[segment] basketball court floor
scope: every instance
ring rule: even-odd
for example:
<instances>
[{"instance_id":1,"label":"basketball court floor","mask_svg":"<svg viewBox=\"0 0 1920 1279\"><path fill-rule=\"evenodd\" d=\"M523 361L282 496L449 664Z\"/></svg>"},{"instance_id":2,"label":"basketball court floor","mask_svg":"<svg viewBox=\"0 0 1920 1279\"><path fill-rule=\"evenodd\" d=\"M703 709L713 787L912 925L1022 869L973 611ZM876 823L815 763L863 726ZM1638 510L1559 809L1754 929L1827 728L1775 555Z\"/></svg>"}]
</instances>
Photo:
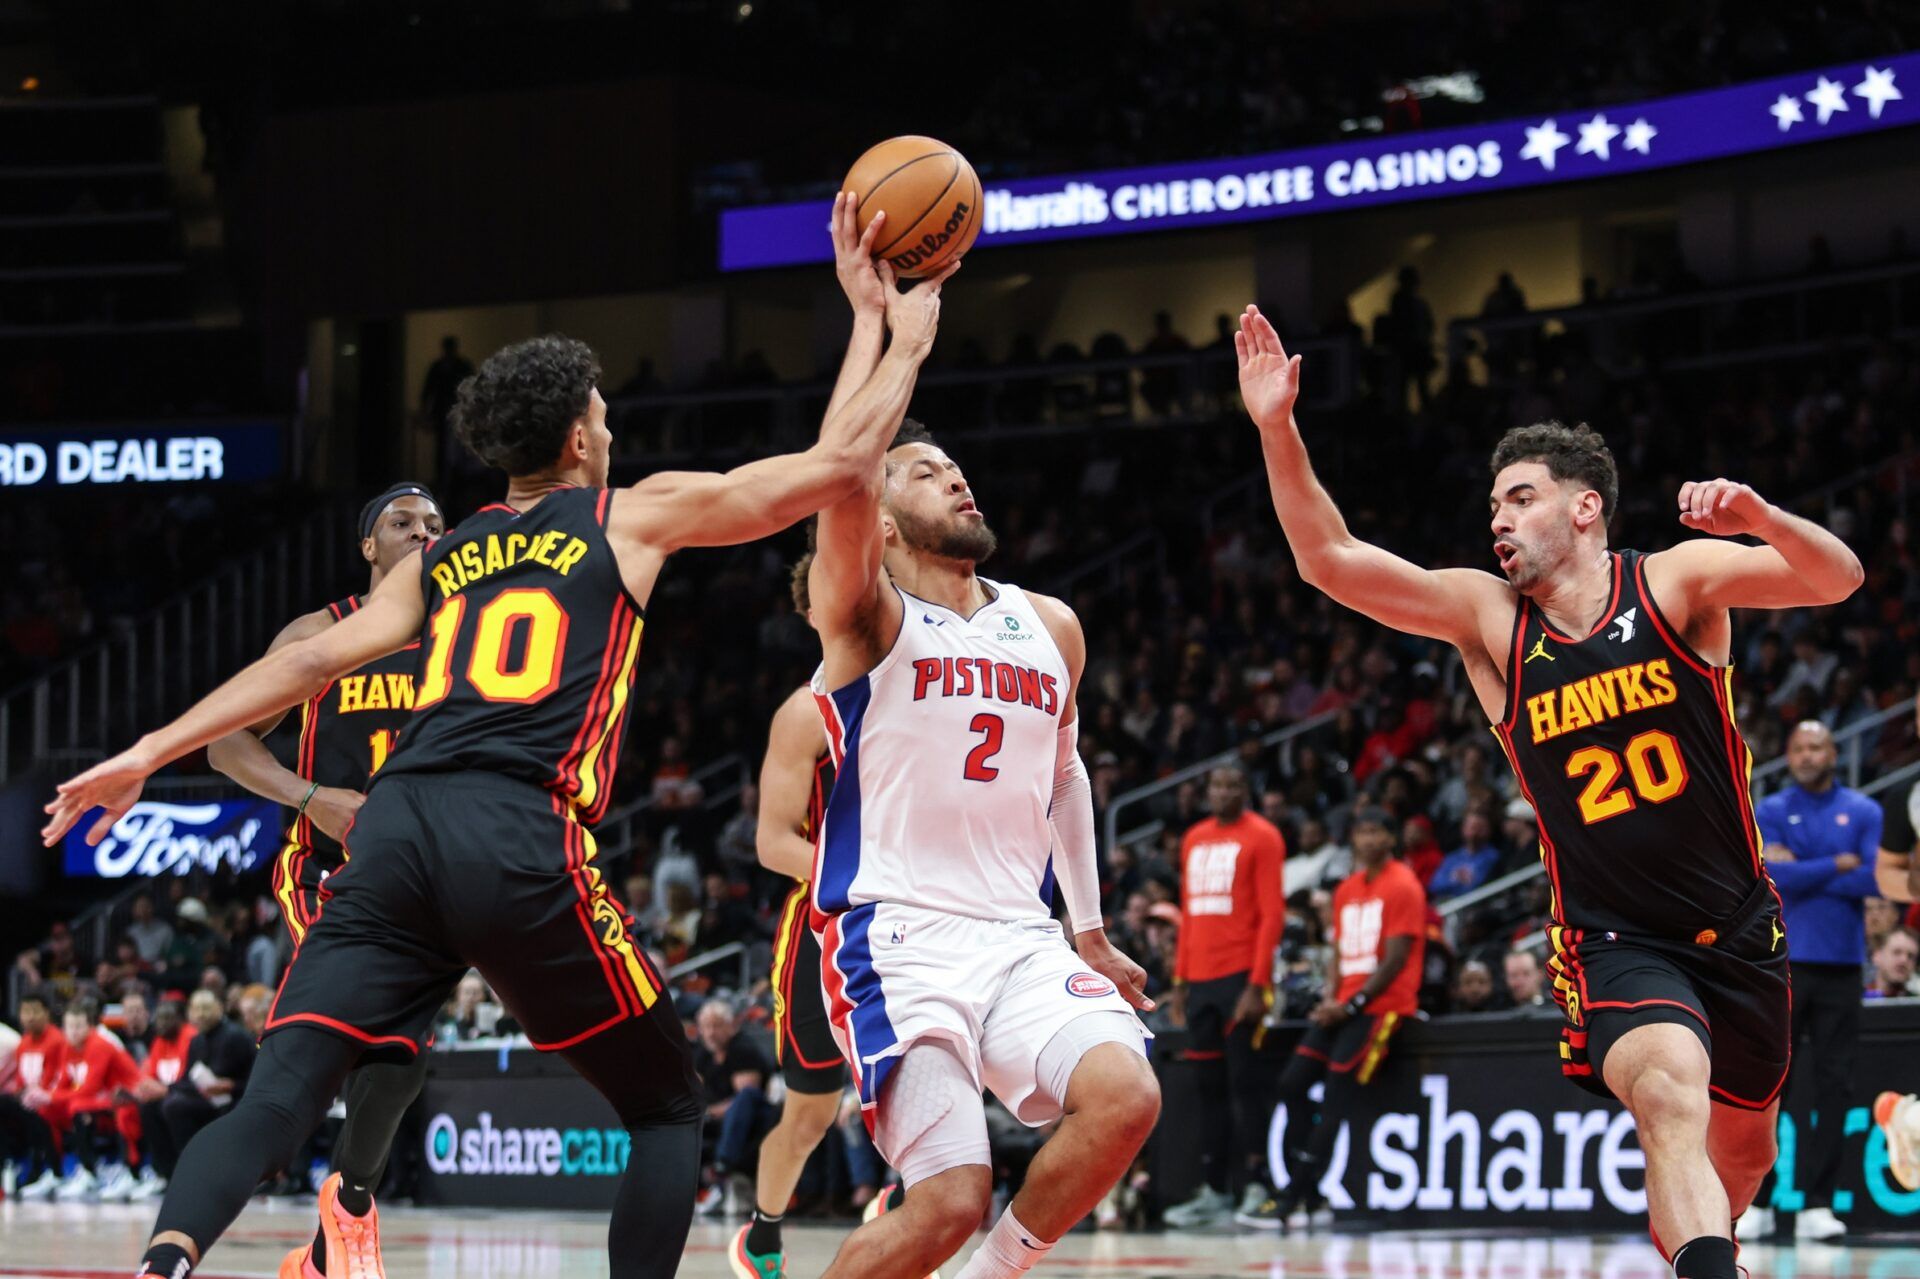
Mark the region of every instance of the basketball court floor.
<instances>
[{"instance_id":1,"label":"basketball court floor","mask_svg":"<svg viewBox=\"0 0 1920 1279\"><path fill-rule=\"evenodd\" d=\"M1223 1231L1072 1234L1035 1273L1077 1276L1306 1279L1666 1279L1670 1272L1645 1238L1474 1234L1321 1233L1279 1236ZM604 1214L396 1208L382 1212L388 1279L523 1279L604 1276ZM0 1279L124 1279L134 1270L153 1217L152 1207L22 1204L0 1203ZM1851 1245L1745 1246L1740 1259L1756 1279L1920 1279L1920 1240ZM309 1235L313 1220L311 1201L255 1201L198 1272L199 1279L271 1279L284 1252ZM728 1279L725 1250L733 1229L720 1222L697 1221L679 1274L685 1279ZM836 1224L789 1227L789 1275L802 1279L821 1273L848 1227Z\"/></svg>"}]
</instances>

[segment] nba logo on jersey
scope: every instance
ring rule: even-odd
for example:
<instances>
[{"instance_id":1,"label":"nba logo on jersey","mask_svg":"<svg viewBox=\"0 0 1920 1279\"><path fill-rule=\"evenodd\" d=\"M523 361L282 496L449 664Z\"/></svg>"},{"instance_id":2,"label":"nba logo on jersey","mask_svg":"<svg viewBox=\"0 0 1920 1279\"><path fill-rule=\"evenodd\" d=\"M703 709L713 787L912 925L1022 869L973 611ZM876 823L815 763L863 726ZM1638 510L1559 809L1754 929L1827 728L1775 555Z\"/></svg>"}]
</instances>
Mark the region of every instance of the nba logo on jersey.
<instances>
[{"instance_id":1,"label":"nba logo on jersey","mask_svg":"<svg viewBox=\"0 0 1920 1279\"><path fill-rule=\"evenodd\" d=\"M904 942L907 932L907 926L903 923L895 923L892 928L890 938L890 944L899 945Z\"/></svg>"}]
</instances>

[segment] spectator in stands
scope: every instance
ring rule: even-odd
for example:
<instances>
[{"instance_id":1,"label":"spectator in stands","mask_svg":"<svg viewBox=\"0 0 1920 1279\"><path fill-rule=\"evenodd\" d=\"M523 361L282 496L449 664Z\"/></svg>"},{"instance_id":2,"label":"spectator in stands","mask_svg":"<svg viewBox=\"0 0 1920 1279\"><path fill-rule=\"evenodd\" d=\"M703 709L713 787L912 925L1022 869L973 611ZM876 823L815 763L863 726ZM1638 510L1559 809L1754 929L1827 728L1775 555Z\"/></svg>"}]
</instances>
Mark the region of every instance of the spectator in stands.
<instances>
[{"instance_id":1,"label":"spectator in stands","mask_svg":"<svg viewBox=\"0 0 1920 1279\"><path fill-rule=\"evenodd\" d=\"M716 1211L731 1197L743 1203L751 1200L751 1185L734 1185L734 1179L750 1173L759 1142L773 1119L764 1093L772 1070L765 1056L739 1033L738 1015L732 1002L721 995L705 1001L696 1017L698 1041L693 1054L695 1068L702 1082L709 1123L707 1134L712 1140L703 1185L696 1205L702 1215Z\"/></svg>"},{"instance_id":2,"label":"spectator in stands","mask_svg":"<svg viewBox=\"0 0 1920 1279\"><path fill-rule=\"evenodd\" d=\"M161 1105L171 1087L185 1079L190 1046L196 1033L186 1022L179 1002L168 999L155 1010L150 1050L131 1091L139 1111L142 1139L148 1155L138 1183L129 1197L137 1203L163 1192L180 1153L174 1142Z\"/></svg>"},{"instance_id":3,"label":"spectator in stands","mask_svg":"<svg viewBox=\"0 0 1920 1279\"><path fill-rule=\"evenodd\" d=\"M459 385L474 372L473 365L460 353L458 336L447 335L442 338L440 356L430 365L423 382L420 397L420 411L438 439L448 439L447 422L456 398Z\"/></svg>"},{"instance_id":4,"label":"spectator in stands","mask_svg":"<svg viewBox=\"0 0 1920 1279\"><path fill-rule=\"evenodd\" d=\"M107 1202L124 1202L135 1187L130 1167L137 1162L140 1128L137 1110L126 1098L139 1079L139 1069L122 1046L100 1033L97 1005L83 998L68 1007L62 1020L66 1044L61 1075L40 1113L77 1160L77 1166L53 1196L61 1202L98 1198Z\"/></svg>"},{"instance_id":5,"label":"spectator in stands","mask_svg":"<svg viewBox=\"0 0 1920 1279\"><path fill-rule=\"evenodd\" d=\"M1395 376L1389 388L1393 393L1392 405L1397 409L1405 408L1408 385L1412 386L1419 409L1424 412L1431 401L1430 380L1437 363L1433 348L1435 325L1432 309L1420 293L1420 275L1415 267L1406 264L1400 268L1395 289L1386 312L1381 318L1386 321L1385 332L1376 322L1375 345L1384 345L1394 361Z\"/></svg>"},{"instance_id":6,"label":"spectator in stands","mask_svg":"<svg viewBox=\"0 0 1920 1279\"><path fill-rule=\"evenodd\" d=\"M1489 965L1480 959L1470 959L1460 965L1456 973L1451 1011L1458 1013L1480 1013L1498 1011L1503 1005L1496 995L1494 979Z\"/></svg>"},{"instance_id":7,"label":"spectator in stands","mask_svg":"<svg viewBox=\"0 0 1920 1279\"><path fill-rule=\"evenodd\" d=\"M56 922L50 927L47 940L35 947L21 953L16 960L16 967L29 986L43 989L61 1002L71 1001L78 993L81 976L71 933L65 922Z\"/></svg>"},{"instance_id":8,"label":"spectator in stands","mask_svg":"<svg viewBox=\"0 0 1920 1279\"><path fill-rule=\"evenodd\" d=\"M1558 1015L1557 1007L1547 996L1544 989L1544 973L1538 956L1532 949L1516 949L1508 952L1503 961L1507 994L1513 1008L1517 1013L1530 1014Z\"/></svg>"},{"instance_id":9,"label":"spectator in stands","mask_svg":"<svg viewBox=\"0 0 1920 1279\"><path fill-rule=\"evenodd\" d=\"M669 736L661 741L659 762L652 776L651 795L654 805L664 812L684 811L699 808L705 795L701 785L691 779L691 770L686 758L684 744L678 736Z\"/></svg>"},{"instance_id":10,"label":"spectator in stands","mask_svg":"<svg viewBox=\"0 0 1920 1279\"><path fill-rule=\"evenodd\" d=\"M1402 830L1402 856L1407 866L1420 880L1423 887L1432 881L1445 858L1436 836L1432 819L1423 813L1416 813L1406 818Z\"/></svg>"},{"instance_id":11,"label":"spectator in stands","mask_svg":"<svg viewBox=\"0 0 1920 1279\"><path fill-rule=\"evenodd\" d=\"M96 968L94 984L101 997L110 1000L118 999L124 990L139 982L145 968L139 958L137 948L130 938L122 937L115 943L112 957L103 960Z\"/></svg>"},{"instance_id":12,"label":"spectator in stands","mask_svg":"<svg viewBox=\"0 0 1920 1279\"><path fill-rule=\"evenodd\" d=\"M1403 1020L1415 1013L1423 973L1427 906L1423 885L1395 855L1392 819L1379 809L1362 809L1354 815L1350 832L1356 868L1333 895L1331 936L1338 984L1311 1015L1312 1026L1295 1051L1279 1082L1280 1099L1288 1111L1283 1145L1291 1182L1283 1198L1239 1219L1252 1224L1308 1224L1324 1206L1319 1187L1343 1120L1358 1102L1358 1089L1372 1083ZM1324 1080L1326 1087L1316 1121L1309 1091Z\"/></svg>"},{"instance_id":13,"label":"spectator in stands","mask_svg":"<svg viewBox=\"0 0 1920 1279\"><path fill-rule=\"evenodd\" d=\"M1793 660L1787 671L1784 679L1768 700L1769 705L1778 708L1788 705L1804 695L1809 699L1806 705L1810 708L1819 706L1827 685L1839 663L1839 656L1824 642L1824 636L1810 625L1794 637L1792 642Z\"/></svg>"},{"instance_id":14,"label":"spectator in stands","mask_svg":"<svg viewBox=\"0 0 1920 1279\"><path fill-rule=\"evenodd\" d=\"M1861 967L1866 981L1871 982L1873 974L1871 957L1894 928L1901 925L1901 912L1899 906L1886 898L1876 896L1867 898L1864 903L1864 924L1865 948L1870 960Z\"/></svg>"},{"instance_id":15,"label":"spectator in stands","mask_svg":"<svg viewBox=\"0 0 1920 1279\"><path fill-rule=\"evenodd\" d=\"M194 1135L228 1109L243 1092L256 1055L256 1042L242 1026L227 1018L222 1001L209 990L197 990L188 1001L188 1017L195 1033L189 1046L185 1077L171 1086L160 1107L175 1151L183 1150Z\"/></svg>"},{"instance_id":16,"label":"spectator in stands","mask_svg":"<svg viewBox=\"0 0 1920 1279\"><path fill-rule=\"evenodd\" d=\"M756 919L751 909L736 895L734 886L725 875L715 872L705 876L700 918L696 929L695 944L700 951L705 952L735 943L750 943L760 932Z\"/></svg>"},{"instance_id":17,"label":"spectator in stands","mask_svg":"<svg viewBox=\"0 0 1920 1279\"><path fill-rule=\"evenodd\" d=\"M237 995L237 990L229 980L223 968L216 965L209 965L202 972L197 989L210 992L220 1001L223 1007L232 1009L232 995Z\"/></svg>"},{"instance_id":18,"label":"spectator in stands","mask_svg":"<svg viewBox=\"0 0 1920 1279\"><path fill-rule=\"evenodd\" d=\"M435 1028L435 1040L442 1044L471 1041L491 1034L499 1016L500 1008L487 1002L487 986L478 972L469 971L458 983Z\"/></svg>"},{"instance_id":19,"label":"spectator in stands","mask_svg":"<svg viewBox=\"0 0 1920 1279\"><path fill-rule=\"evenodd\" d=\"M197 987L207 967L217 959L220 949L219 939L208 926L208 913L205 904L196 897L183 897L177 902L172 936L163 956L164 969L159 982L165 989L186 991ZM174 887L184 890L184 885L176 880Z\"/></svg>"},{"instance_id":20,"label":"spectator in stands","mask_svg":"<svg viewBox=\"0 0 1920 1279\"><path fill-rule=\"evenodd\" d=\"M1483 812L1476 811L1467 813L1461 825L1462 845L1443 860L1428 882L1429 898L1437 901L1477 889L1489 880L1501 861L1502 852L1492 841L1492 823Z\"/></svg>"},{"instance_id":21,"label":"spectator in stands","mask_svg":"<svg viewBox=\"0 0 1920 1279\"><path fill-rule=\"evenodd\" d=\"M1329 883L1338 883L1351 873L1352 859L1350 849L1333 842L1329 837L1325 823L1317 818L1308 818L1301 823L1299 830L1299 853L1289 857L1285 865L1284 891L1290 900L1296 892L1318 888Z\"/></svg>"},{"instance_id":22,"label":"spectator in stands","mask_svg":"<svg viewBox=\"0 0 1920 1279\"><path fill-rule=\"evenodd\" d=\"M1842 1158L1843 1118L1852 1104L1854 1063L1860 1031L1859 971L1865 958L1863 901L1876 892L1875 859L1881 836L1881 807L1863 794L1834 782L1836 752L1831 732L1816 719L1799 722L1789 735L1786 756L1792 783L1758 803L1755 815L1765 843L1764 853L1782 900L1787 948L1793 971L1793 1072L1814 1071L1809 1114L1800 1114L1801 1133L1812 1131L1804 1175L1809 1204L1796 1219L1797 1238L1830 1240L1846 1231L1832 1208ZM1754 1238L1772 1233L1771 1213L1746 1223Z\"/></svg>"},{"instance_id":23,"label":"spectator in stands","mask_svg":"<svg viewBox=\"0 0 1920 1279\"><path fill-rule=\"evenodd\" d=\"M152 1016L145 990L133 987L122 994L120 1002L121 1025L119 1035L123 1046L138 1066L145 1063L153 1036Z\"/></svg>"},{"instance_id":24,"label":"spectator in stands","mask_svg":"<svg viewBox=\"0 0 1920 1279\"><path fill-rule=\"evenodd\" d=\"M1204 1184L1191 1199L1166 1211L1167 1224L1182 1228L1217 1223L1236 1208L1249 1214L1273 1196L1261 1169L1262 1074L1252 1049L1255 1033L1271 1007L1273 972L1286 917L1282 882L1285 845L1274 825L1248 809L1249 787L1245 771L1232 765L1210 771L1206 793L1211 816L1188 829L1181 843L1181 907L1173 1001L1189 1032L1184 1057L1198 1077Z\"/></svg>"},{"instance_id":25,"label":"spectator in stands","mask_svg":"<svg viewBox=\"0 0 1920 1279\"><path fill-rule=\"evenodd\" d=\"M1502 837L1507 850L1506 864L1526 865L1539 859L1539 840L1536 814L1531 804L1524 798L1515 797L1507 802L1502 820Z\"/></svg>"},{"instance_id":26,"label":"spectator in stands","mask_svg":"<svg viewBox=\"0 0 1920 1279\"><path fill-rule=\"evenodd\" d=\"M1141 376L1141 396L1155 417L1164 417L1185 407L1185 369L1177 365L1145 369ZM1141 349L1146 356L1170 356L1184 353L1192 349L1188 340L1174 329L1169 311L1160 310L1153 317L1154 332Z\"/></svg>"},{"instance_id":27,"label":"spectator in stands","mask_svg":"<svg viewBox=\"0 0 1920 1279\"><path fill-rule=\"evenodd\" d=\"M1920 977L1915 976L1916 960L1920 958L1920 936L1903 925L1892 930L1873 954L1874 980L1863 996L1869 999L1904 998L1920 996Z\"/></svg>"},{"instance_id":28,"label":"spectator in stands","mask_svg":"<svg viewBox=\"0 0 1920 1279\"><path fill-rule=\"evenodd\" d=\"M53 1026L46 996L30 991L19 999L19 1037L6 1070L0 1070L0 1156L15 1169L22 1200L49 1199L61 1184L59 1153L53 1131L42 1113L63 1070L66 1044L61 1030Z\"/></svg>"},{"instance_id":29,"label":"spectator in stands","mask_svg":"<svg viewBox=\"0 0 1920 1279\"><path fill-rule=\"evenodd\" d=\"M143 891L134 898L131 909L131 922L126 931L127 937L133 941L142 964L151 971L161 968L167 949L173 938L174 929L164 921L156 918L152 894Z\"/></svg>"}]
</instances>

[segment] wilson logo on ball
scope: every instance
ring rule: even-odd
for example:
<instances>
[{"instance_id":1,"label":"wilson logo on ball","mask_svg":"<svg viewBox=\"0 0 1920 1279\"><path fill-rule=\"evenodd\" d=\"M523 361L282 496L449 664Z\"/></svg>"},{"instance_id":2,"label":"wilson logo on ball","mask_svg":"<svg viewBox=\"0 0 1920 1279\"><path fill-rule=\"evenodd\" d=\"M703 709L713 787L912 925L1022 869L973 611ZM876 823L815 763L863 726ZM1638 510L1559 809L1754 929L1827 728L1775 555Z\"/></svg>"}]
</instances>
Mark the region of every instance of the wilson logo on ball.
<instances>
[{"instance_id":1,"label":"wilson logo on ball","mask_svg":"<svg viewBox=\"0 0 1920 1279\"><path fill-rule=\"evenodd\" d=\"M966 225L971 215L971 206L966 202L957 202L944 228L924 234L918 243L902 252L890 255L887 260L898 271L910 270L936 257L960 229Z\"/></svg>"},{"instance_id":2,"label":"wilson logo on ball","mask_svg":"<svg viewBox=\"0 0 1920 1279\"><path fill-rule=\"evenodd\" d=\"M1115 992L1115 987L1108 979L1092 973L1077 973L1067 979L1066 986L1068 992L1078 997L1093 998L1104 996Z\"/></svg>"}]
</instances>

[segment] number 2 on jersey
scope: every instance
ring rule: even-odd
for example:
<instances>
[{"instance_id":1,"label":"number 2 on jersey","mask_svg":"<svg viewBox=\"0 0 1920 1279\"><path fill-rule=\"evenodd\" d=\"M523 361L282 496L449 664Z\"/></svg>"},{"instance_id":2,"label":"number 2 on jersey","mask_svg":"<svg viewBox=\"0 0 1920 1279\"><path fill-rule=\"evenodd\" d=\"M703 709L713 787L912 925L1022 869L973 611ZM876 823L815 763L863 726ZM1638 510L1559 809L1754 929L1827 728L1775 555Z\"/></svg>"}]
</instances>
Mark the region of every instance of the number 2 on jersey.
<instances>
[{"instance_id":1,"label":"number 2 on jersey","mask_svg":"<svg viewBox=\"0 0 1920 1279\"><path fill-rule=\"evenodd\" d=\"M1664 803L1679 794L1687 786L1688 776L1676 739L1666 732L1654 730L1638 734L1620 754L1603 746L1586 746L1569 756L1565 771L1570 780L1587 774L1588 780L1577 800L1584 824L1591 825L1619 815L1636 807L1635 794L1650 803ZM1628 773L1632 787L1617 786L1623 771Z\"/></svg>"},{"instance_id":2,"label":"number 2 on jersey","mask_svg":"<svg viewBox=\"0 0 1920 1279\"><path fill-rule=\"evenodd\" d=\"M550 592L542 588L516 588L501 592L478 610L466 675L469 685L487 702L529 703L540 700L558 686L568 623L567 615ZM456 594L436 611L429 624L430 649L414 704L416 712L445 698L452 689L453 648L466 615L468 599ZM519 667L508 669L510 641L525 622L525 643Z\"/></svg>"},{"instance_id":3,"label":"number 2 on jersey","mask_svg":"<svg viewBox=\"0 0 1920 1279\"><path fill-rule=\"evenodd\" d=\"M1004 721L1000 715L982 712L974 716L969 726L971 732L984 734L984 739L968 753L964 774L966 780L989 782L997 778L999 770L988 763L999 753L1003 745Z\"/></svg>"}]
</instances>

